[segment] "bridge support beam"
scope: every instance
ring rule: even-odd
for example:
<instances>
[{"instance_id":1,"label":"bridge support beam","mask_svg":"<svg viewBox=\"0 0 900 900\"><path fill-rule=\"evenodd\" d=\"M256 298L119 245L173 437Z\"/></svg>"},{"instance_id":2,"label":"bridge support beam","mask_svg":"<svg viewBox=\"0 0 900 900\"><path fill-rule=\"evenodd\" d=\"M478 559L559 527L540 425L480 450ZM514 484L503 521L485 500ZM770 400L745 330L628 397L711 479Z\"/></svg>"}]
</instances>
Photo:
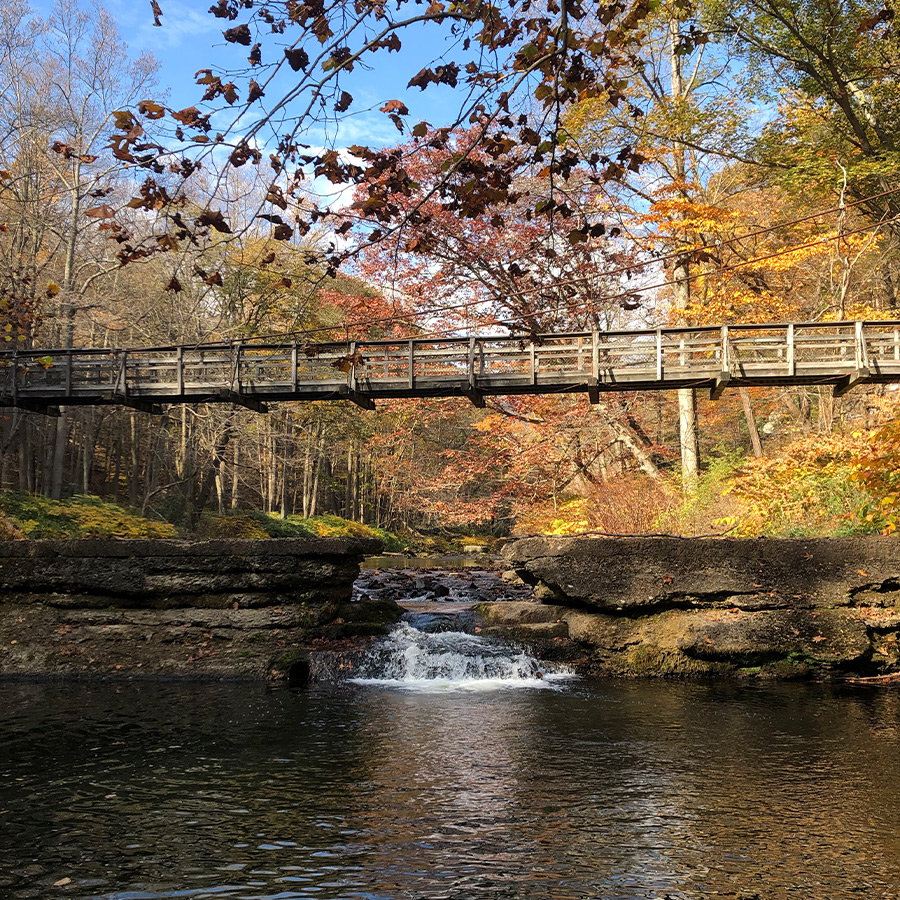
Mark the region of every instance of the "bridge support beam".
<instances>
[{"instance_id":1,"label":"bridge support beam","mask_svg":"<svg viewBox=\"0 0 900 900\"><path fill-rule=\"evenodd\" d=\"M597 405L600 401L600 389L598 384L592 384L588 386L588 397L590 405Z\"/></svg>"},{"instance_id":2,"label":"bridge support beam","mask_svg":"<svg viewBox=\"0 0 900 900\"><path fill-rule=\"evenodd\" d=\"M370 411L376 409L375 401L371 398L361 394L345 386L340 388L338 392L339 396L350 401L361 408Z\"/></svg>"},{"instance_id":3,"label":"bridge support beam","mask_svg":"<svg viewBox=\"0 0 900 900\"><path fill-rule=\"evenodd\" d=\"M844 377L834 385L833 397L841 397L859 384L867 381L870 376L870 370L865 368L860 368L853 373Z\"/></svg>"},{"instance_id":4,"label":"bridge support beam","mask_svg":"<svg viewBox=\"0 0 900 900\"><path fill-rule=\"evenodd\" d=\"M715 382L710 391L710 399L715 400L719 400L725 389L729 384L731 380L731 374L727 371L722 371L716 378Z\"/></svg>"},{"instance_id":5,"label":"bridge support beam","mask_svg":"<svg viewBox=\"0 0 900 900\"><path fill-rule=\"evenodd\" d=\"M238 392L232 391L227 391L224 398L235 404L261 414L268 413L269 409L266 403Z\"/></svg>"},{"instance_id":6,"label":"bridge support beam","mask_svg":"<svg viewBox=\"0 0 900 900\"><path fill-rule=\"evenodd\" d=\"M120 403L125 406L139 411L153 415L160 415L164 412L161 404L146 401L134 398L119 398Z\"/></svg>"},{"instance_id":7,"label":"bridge support beam","mask_svg":"<svg viewBox=\"0 0 900 900\"><path fill-rule=\"evenodd\" d=\"M32 401L17 399L12 404L4 403L4 406L11 406L25 411L32 412L50 417L57 418L61 415L59 406L50 404L42 403L38 401Z\"/></svg>"},{"instance_id":8,"label":"bridge support beam","mask_svg":"<svg viewBox=\"0 0 900 900\"><path fill-rule=\"evenodd\" d=\"M473 406L480 409L485 408L485 403L484 394L478 390L473 388L465 391L465 395L469 400Z\"/></svg>"}]
</instances>

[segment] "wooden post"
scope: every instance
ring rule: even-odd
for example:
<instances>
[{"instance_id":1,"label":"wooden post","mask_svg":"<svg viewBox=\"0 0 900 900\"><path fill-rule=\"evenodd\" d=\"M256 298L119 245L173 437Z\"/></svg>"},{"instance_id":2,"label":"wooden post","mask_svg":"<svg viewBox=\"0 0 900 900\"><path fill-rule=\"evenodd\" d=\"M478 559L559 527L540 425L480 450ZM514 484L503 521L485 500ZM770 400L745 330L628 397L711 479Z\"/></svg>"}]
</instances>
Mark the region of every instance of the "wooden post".
<instances>
[{"instance_id":1,"label":"wooden post","mask_svg":"<svg viewBox=\"0 0 900 900\"><path fill-rule=\"evenodd\" d=\"M116 394L122 393L120 395L126 398L128 394L127 385L127 372L126 368L127 356L127 350L122 350L121 355L117 383Z\"/></svg>"},{"instance_id":2,"label":"wooden post","mask_svg":"<svg viewBox=\"0 0 900 900\"><path fill-rule=\"evenodd\" d=\"M408 344L408 386L411 391L415 388L415 364L414 341L409 339Z\"/></svg>"},{"instance_id":3,"label":"wooden post","mask_svg":"<svg viewBox=\"0 0 900 900\"><path fill-rule=\"evenodd\" d=\"M66 353L66 368L65 395L70 398L72 393L73 371L73 354L71 349L68 349Z\"/></svg>"},{"instance_id":4,"label":"wooden post","mask_svg":"<svg viewBox=\"0 0 900 900\"><path fill-rule=\"evenodd\" d=\"M795 327L793 323L787 325L787 369L788 375L793 377L796 373L795 340Z\"/></svg>"},{"instance_id":5,"label":"wooden post","mask_svg":"<svg viewBox=\"0 0 900 900\"><path fill-rule=\"evenodd\" d=\"M592 333L592 378L594 384L598 384L600 375L599 370L599 332L595 329Z\"/></svg>"},{"instance_id":6,"label":"wooden post","mask_svg":"<svg viewBox=\"0 0 900 900\"><path fill-rule=\"evenodd\" d=\"M894 361L900 361L900 330L896 326L893 331L894 337Z\"/></svg>"},{"instance_id":7,"label":"wooden post","mask_svg":"<svg viewBox=\"0 0 900 900\"><path fill-rule=\"evenodd\" d=\"M184 365L184 347L178 346L176 361L177 395L180 396L184 396L185 388Z\"/></svg>"},{"instance_id":8,"label":"wooden post","mask_svg":"<svg viewBox=\"0 0 900 900\"><path fill-rule=\"evenodd\" d=\"M722 372L730 372L730 358L728 342L729 332L728 325L722 325L720 332L720 368Z\"/></svg>"},{"instance_id":9,"label":"wooden post","mask_svg":"<svg viewBox=\"0 0 900 900\"><path fill-rule=\"evenodd\" d=\"M662 328L656 328L656 380L662 382L664 375L663 362L663 353L662 332Z\"/></svg>"},{"instance_id":10,"label":"wooden post","mask_svg":"<svg viewBox=\"0 0 900 900\"><path fill-rule=\"evenodd\" d=\"M856 362L856 369L860 371L868 368L868 355L865 340L863 321L855 321L855 340Z\"/></svg>"},{"instance_id":11,"label":"wooden post","mask_svg":"<svg viewBox=\"0 0 900 900\"><path fill-rule=\"evenodd\" d=\"M232 364L231 389L232 393L239 394L241 390L240 373L241 351L241 343L237 342L233 347L232 351L233 355Z\"/></svg>"},{"instance_id":12,"label":"wooden post","mask_svg":"<svg viewBox=\"0 0 900 900\"><path fill-rule=\"evenodd\" d=\"M530 374L532 386L537 384L537 374L536 351L535 345L533 339L529 343Z\"/></svg>"},{"instance_id":13,"label":"wooden post","mask_svg":"<svg viewBox=\"0 0 900 900\"><path fill-rule=\"evenodd\" d=\"M349 356L351 361L350 368L347 375L348 386L351 392L355 392L357 384L356 365L356 341L349 343Z\"/></svg>"},{"instance_id":14,"label":"wooden post","mask_svg":"<svg viewBox=\"0 0 900 900\"><path fill-rule=\"evenodd\" d=\"M292 392L296 394L298 391L298 346L296 342L292 345L291 356L291 378Z\"/></svg>"}]
</instances>

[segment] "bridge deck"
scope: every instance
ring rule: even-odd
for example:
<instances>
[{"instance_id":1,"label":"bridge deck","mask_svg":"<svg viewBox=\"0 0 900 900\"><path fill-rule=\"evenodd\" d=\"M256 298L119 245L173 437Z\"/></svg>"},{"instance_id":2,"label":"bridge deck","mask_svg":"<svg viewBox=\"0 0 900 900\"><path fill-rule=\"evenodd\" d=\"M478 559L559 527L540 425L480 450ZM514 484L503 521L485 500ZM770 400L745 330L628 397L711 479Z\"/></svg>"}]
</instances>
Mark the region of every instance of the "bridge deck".
<instances>
[{"instance_id":1,"label":"bridge deck","mask_svg":"<svg viewBox=\"0 0 900 900\"><path fill-rule=\"evenodd\" d=\"M833 385L839 395L859 383L900 382L900 321L749 325L554 334L520 337L431 338L304 345L293 343L236 343L231 345L113 350L90 349L11 351L0 353L0 404L47 412L57 405L125 404L154 411L163 403L232 402L260 409L268 401L348 399L370 408L376 399L465 396L480 404L484 395L586 392L594 402L601 392L709 387L715 397L728 386Z\"/></svg>"}]
</instances>

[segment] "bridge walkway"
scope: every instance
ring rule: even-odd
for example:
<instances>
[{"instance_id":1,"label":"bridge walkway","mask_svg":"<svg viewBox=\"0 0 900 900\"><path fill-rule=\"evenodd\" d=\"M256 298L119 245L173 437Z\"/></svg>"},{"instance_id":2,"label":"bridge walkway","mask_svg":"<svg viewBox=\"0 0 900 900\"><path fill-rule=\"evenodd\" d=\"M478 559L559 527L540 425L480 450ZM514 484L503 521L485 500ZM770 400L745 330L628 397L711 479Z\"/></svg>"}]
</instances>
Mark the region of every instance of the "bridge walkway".
<instances>
[{"instance_id":1,"label":"bridge walkway","mask_svg":"<svg viewBox=\"0 0 900 900\"><path fill-rule=\"evenodd\" d=\"M581 332L507 337L427 338L311 344L251 341L231 344L120 349L39 349L0 352L0 405L54 414L60 405L120 404L158 413L164 404L228 402L263 411L270 402L346 399L372 409L376 400L462 396L481 406L485 396L581 392L597 403L602 392L707 388L715 399L729 386L832 385L837 396L862 383L900 383L900 320L825 323L754 324L600 332Z\"/></svg>"}]
</instances>

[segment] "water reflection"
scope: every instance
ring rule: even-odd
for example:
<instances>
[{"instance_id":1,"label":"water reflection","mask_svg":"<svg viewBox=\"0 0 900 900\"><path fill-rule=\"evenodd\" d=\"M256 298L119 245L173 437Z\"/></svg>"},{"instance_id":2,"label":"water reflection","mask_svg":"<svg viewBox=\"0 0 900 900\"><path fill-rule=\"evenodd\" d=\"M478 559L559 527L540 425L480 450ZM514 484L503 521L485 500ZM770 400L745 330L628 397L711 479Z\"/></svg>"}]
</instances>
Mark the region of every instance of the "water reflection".
<instances>
[{"instance_id":1,"label":"water reflection","mask_svg":"<svg viewBox=\"0 0 900 900\"><path fill-rule=\"evenodd\" d=\"M276 693L246 685L0 685L0 898L236 898L602 898L608 900L723 897L900 898L900 703L893 692L786 685L760 689L742 686L579 682L562 691L421 695L363 686Z\"/></svg>"}]
</instances>

